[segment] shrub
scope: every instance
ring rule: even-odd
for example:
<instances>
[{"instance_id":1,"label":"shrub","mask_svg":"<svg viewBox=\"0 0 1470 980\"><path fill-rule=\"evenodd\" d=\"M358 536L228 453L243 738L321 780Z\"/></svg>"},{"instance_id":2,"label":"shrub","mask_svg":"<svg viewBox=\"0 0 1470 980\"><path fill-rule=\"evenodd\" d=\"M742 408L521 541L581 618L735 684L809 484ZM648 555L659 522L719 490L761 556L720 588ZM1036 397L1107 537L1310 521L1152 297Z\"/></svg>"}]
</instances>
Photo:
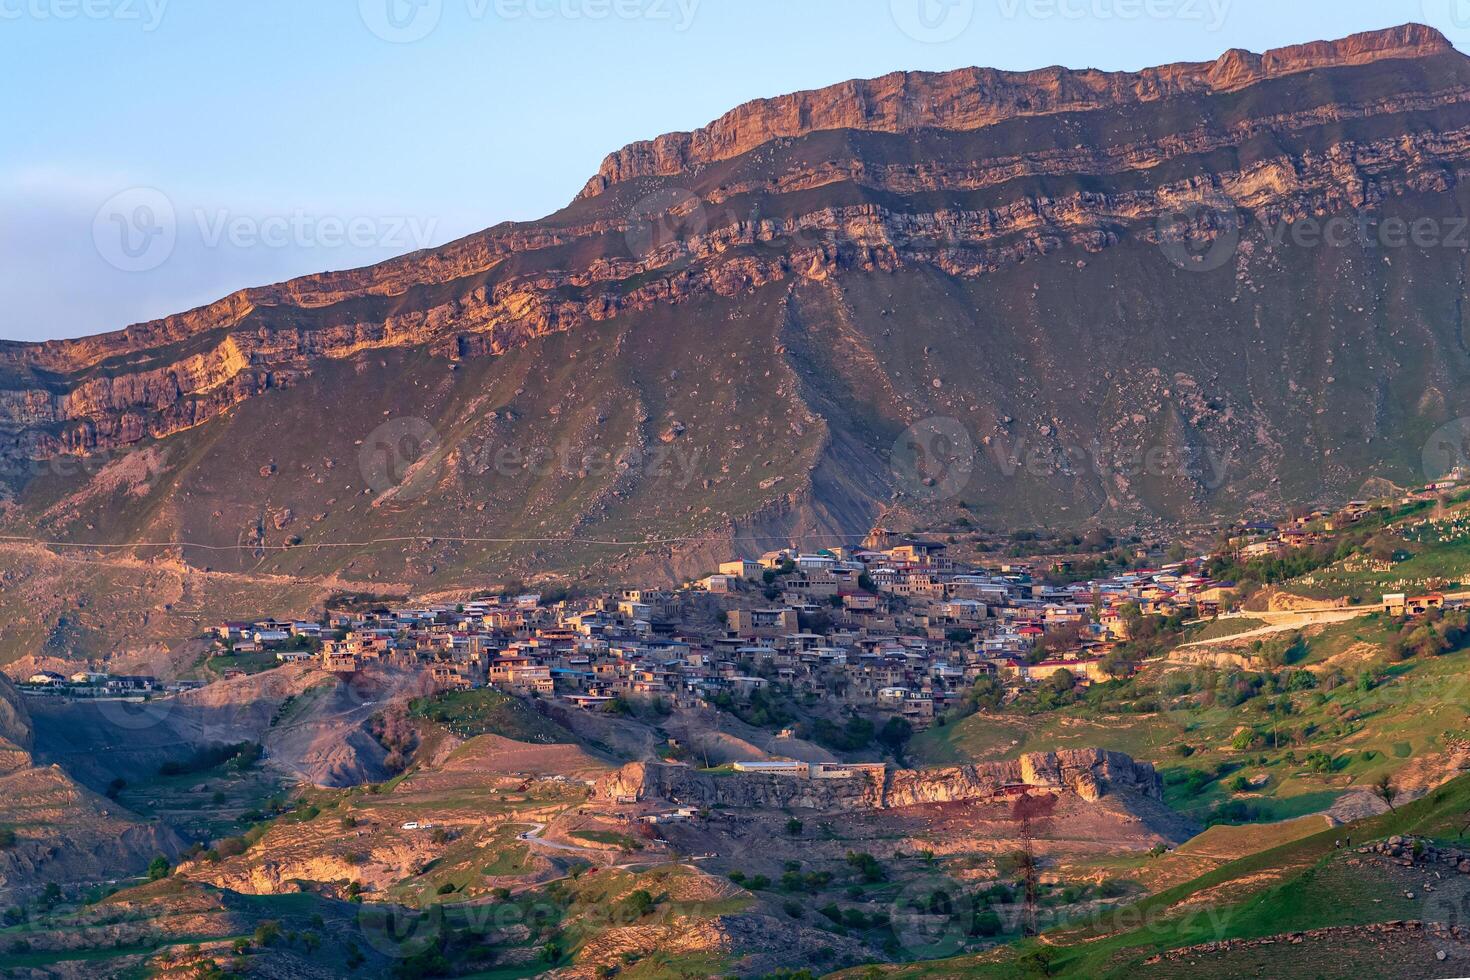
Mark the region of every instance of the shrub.
<instances>
[{"instance_id":1,"label":"shrub","mask_svg":"<svg viewBox=\"0 0 1470 980\"><path fill-rule=\"evenodd\" d=\"M992 937L1000 934L1003 929L1003 924L999 916L992 908L987 907L983 909L977 909L972 919L971 935L981 937Z\"/></svg>"},{"instance_id":2,"label":"shrub","mask_svg":"<svg viewBox=\"0 0 1470 980\"><path fill-rule=\"evenodd\" d=\"M856 870L864 882L874 883L886 880L886 875L880 863L871 854L864 852L848 852L846 859L848 864Z\"/></svg>"},{"instance_id":3,"label":"shrub","mask_svg":"<svg viewBox=\"0 0 1470 980\"><path fill-rule=\"evenodd\" d=\"M638 889L626 896L619 904L619 911L632 920L640 919L652 912L657 904L652 894L645 889Z\"/></svg>"},{"instance_id":4,"label":"shrub","mask_svg":"<svg viewBox=\"0 0 1470 980\"><path fill-rule=\"evenodd\" d=\"M279 923L273 920L263 920L257 926L254 933L254 939L256 946L267 947L275 943L280 937L281 932Z\"/></svg>"},{"instance_id":5,"label":"shrub","mask_svg":"<svg viewBox=\"0 0 1470 980\"><path fill-rule=\"evenodd\" d=\"M1260 733L1249 727L1236 733L1231 742L1232 748L1237 751L1247 751L1255 747L1263 741Z\"/></svg>"}]
</instances>

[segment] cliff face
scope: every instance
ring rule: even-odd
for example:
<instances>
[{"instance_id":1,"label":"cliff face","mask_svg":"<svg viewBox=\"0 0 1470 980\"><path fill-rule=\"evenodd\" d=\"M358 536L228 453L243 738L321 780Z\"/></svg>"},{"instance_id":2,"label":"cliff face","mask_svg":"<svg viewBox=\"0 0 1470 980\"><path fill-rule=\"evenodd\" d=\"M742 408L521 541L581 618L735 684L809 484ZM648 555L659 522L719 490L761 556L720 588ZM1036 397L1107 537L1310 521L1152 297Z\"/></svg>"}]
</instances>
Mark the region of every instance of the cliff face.
<instances>
[{"instance_id":1,"label":"cliff face","mask_svg":"<svg viewBox=\"0 0 1470 980\"><path fill-rule=\"evenodd\" d=\"M160 854L173 858L184 850L184 842L167 826L145 820L123 809L117 803L83 788L56 766L22 769L0 775L0 819L18 832L15 845L0 852L0 888L21 895L35 895L48 882L64 883L96 880L98 867L117 869L117 874L139 874Z\"/></svg>"},{"instance_id":2,"label":"cliff face","mask_svg":"<svg viewBox=\"0 0 1470 980\"><path fill-rule=\"evenodd\" d=\"M1007 788L1026 787L1070 793L1089 802L1117 793L1162 799L1162 782L1152 766L1119 753L1101 750L1066 750L1056 753L1032 753L1014 761L921 770L866 771L850 777L818 778L752 773L710 774L683 766L658 763L633 763L599 781L594 795L605 801L656 799L686 805L768 809L789 807L820 810L889 809L927 804L987 800L1005 796Z\"/></svg>"},{"instance_id":3,"label":"cliff face","mask_svg":"<svg viewBox=\"0 0 1470 980\"><path fill-rule=\"evenodd\" d=\"M1231 92L1262 81L1323 68L1359 65L1387 59L1426 57L1454 50L1439 32L1418 24L1391 30L1255 53L1235 49L1208 63L1170 65L1134 73L1067 70L1059 67L1021 73L975 68L939 74L899 72L871 80L855 80L817 90L747 103L696 132L671 134L633 144L610 155L581 194L595 197L612 185L645 177L678 175L747 153L774 140L796 138L825 130L847 129L886 133L905 133L928 128L969 131L1024 117L1132 106L1182 96L1202 96Z\"/></svg>"},{"instance_id":4,"label":"cliff face","mask_svg":"<svg viewBox=\"0 0 1470 980\"><path fill-rule=\"evenodd\" d=\"M1092 251L1118 243L1126 226L1150 237L1160 216L1202 199L1286 218L1372 204L1394 193L1446 190L1470 158L1469 71L1445 39L1429 27L1406 27L1257 54L1233 50L1212 63L1173 65L1129 74L1052 68L1019 74L976 68L941 74L897 74L748 104L695 133L672 134L615 152L573 207L538 224L502 226L452 244L369 268L243 291L204 308L94 338L0 347L0 424L18 431L19 449L32 456L93 452L191 428L258 394L299 381L318 362L385 348L427 346L448 357L496 354L534 337L710 293L732 297L774 282L826 279L842 270L892 270L920 263L963 277L1073 244ZM838 135L894 138L919 150L891 160L893 140L801 154L802 139ZM1135 182L1125 175L1193 171L1187 162L1233 150L1231 164L1181 179ZM1036 192L1025 180L1075 175L1117 179L1119 185ZM1356 90L1346 73L1394 64L1417 66L1412 75ZM1410 129L1383 121L1436 110L1453 110L1441 125ZM1230 104L1218 99L1271 84L1282 98ZM1277 152L1241 160L1240 149L1269 133ZM1123 117L1142 122L1136 139L1108 131ZM1323 126L1368 125L1375 134L1324 134ZM1189 125L1172 125L1184 108L1210 107ZM637 203L607 190L639 180Z\"/></svg>"},{"instance_id":5,"label":"cliff face","mask_svg":"<svg viewBox=\"0 0 1470 980\"><path fill-rule=\"evenodd\" d=\"M1470 363L1461 327L1466 270L1454 223L1470 211L1470 63L1430 29L1411 26L1355 38L1133 73L968 71L894 76L749 104L703 130L628 147L568 208L539 222L506 225L380 265L243 291L202 309L82 340L0 345L0 532L75 543L189 542L157 553L217 569L448 585L553 571L678 579L728 551L756 552L796 534L860 534L880 515L932 514L960 500L986 525L1191 520L1354 494L1365 477L1418 481L1429 435L1470 408ZM1433 221L1441 247L1321 246L1281 234L1291 221ZM960 481L918 480L895 465L895 449L928 419L963 430ZM151 480L122 486L115 470L69 462L147 448ZM429 435L427 458L393 459L408 432ZM1206 268L1178 254L1214 245L1224 259Z\"/></svg>"},{"instance_id":6,"label":"cliff face","mask_svg":"<svg viewBox=\"0 0 1470 980\"><path fill-rule=\"evenodd\" d=\"M0 673L0 776L30 768L33 733L30 717L19 692L8 678Z\"/></svg>"}]
</instances>

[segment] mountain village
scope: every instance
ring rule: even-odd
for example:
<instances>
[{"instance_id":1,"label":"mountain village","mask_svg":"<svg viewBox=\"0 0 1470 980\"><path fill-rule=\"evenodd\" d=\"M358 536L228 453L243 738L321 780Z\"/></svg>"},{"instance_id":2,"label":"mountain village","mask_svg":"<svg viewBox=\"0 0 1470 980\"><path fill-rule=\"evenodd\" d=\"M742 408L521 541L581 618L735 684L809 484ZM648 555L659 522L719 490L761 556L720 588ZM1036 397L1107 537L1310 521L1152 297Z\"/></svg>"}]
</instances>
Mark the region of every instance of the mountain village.
<instances>
[{"instance_id":1,"label":"mountain village","mask_svg":"<svg viewBox=\"0 0 1470 980\"><path fill-rule=\"evenodd\" d=\"M954 559L940 540L878 530L858 546L806 551L790 547L721 563L716 571L676 589L626 589L570 599L531 593L465 601L333 609L319 620L226 621L213 629L212 650L223 680L284 663L300 663L342 676L379 666L421 672L426 688L449 691L493 687L515 695L562 700L580 708L605 710L638 700L682 708L747 702L768 687L882 720L897 718L919 731L965 699L981 679L990 678L1010 695L1039 682L1068 687L1130 675L1141 658L1160 651L1135 641L1221 614L1230 607L1236 583L1211 578L1207 554L1149 565L1147 548L1135 556L1139 567L1098 579L1065 583L1071 562L978 564ZM1222 539L1244 560L1280 556L1317 545L1389 503L1354 501L1337 510L1307 512L1279 525L1252 521L1224 529ZM203 681L42 671L21 682L29 693L88 697L145 697L203 686ZM1443 595L1385 595L1392 612L1446 605ZM1402 503L1423 502L1448 487L1433 484L1403 498Z\"/></svg>"}]
</instances>

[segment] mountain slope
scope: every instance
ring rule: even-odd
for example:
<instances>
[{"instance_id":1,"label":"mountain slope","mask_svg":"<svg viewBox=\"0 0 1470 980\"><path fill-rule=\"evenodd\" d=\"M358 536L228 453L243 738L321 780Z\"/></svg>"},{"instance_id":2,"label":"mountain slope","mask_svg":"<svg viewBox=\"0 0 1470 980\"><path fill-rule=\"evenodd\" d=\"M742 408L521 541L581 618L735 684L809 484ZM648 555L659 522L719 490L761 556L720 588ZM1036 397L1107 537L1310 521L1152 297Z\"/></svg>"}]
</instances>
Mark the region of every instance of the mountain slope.
<instances>
[{"instance_id":1,"label":"mountain slope","mask_svg":"<svg viewBox=\"0 0 1470 980\"><path fill-rule=\"evenodd\" d=\"M540 222L507 225L378 266L244 291L203 309L90 339L0 347L0 449L12 462L3 533L58 542L127 545L214 569L442 586L569 572L591 577L688 575L730 550L757 551L799 535L819 543L964 504L985 525L1186 520L1352 493L1366 477L1419 481L1426 439L1461 414L1469 366L1462 332L1464 172L1470 165L1470 62L1431 29L1412 26L1337 41L1133 73L1074 72L903 74L750 104L696 134L676 134L615 153L572 205ZM1284 221L1368 219L1369 239L1335 247L1285 230ZM1433 244L1384 245L1388 220L1432 221Z\"/></svg>"}]
</instances>

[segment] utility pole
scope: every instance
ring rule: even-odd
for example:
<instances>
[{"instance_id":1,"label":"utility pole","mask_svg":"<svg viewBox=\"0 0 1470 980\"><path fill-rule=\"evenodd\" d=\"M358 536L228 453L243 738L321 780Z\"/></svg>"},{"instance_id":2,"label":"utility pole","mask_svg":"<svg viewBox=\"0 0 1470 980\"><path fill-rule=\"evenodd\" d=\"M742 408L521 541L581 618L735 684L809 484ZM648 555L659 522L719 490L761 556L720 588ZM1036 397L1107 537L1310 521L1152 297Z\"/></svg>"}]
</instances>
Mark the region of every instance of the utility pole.
<instances>
[{"instance_id":1,"label":"utility pole","mask_svg":"<svg viewBox=\"0 0 1470 980\"><path fill-rule=\"evenodd\" d=\"M1011 819L1017 823L1020 848L1023 896L1022 936L1032 936L1038 933L1036 912L1039 888L1039 861L1034 850L1034 836L1038 825L1050 819L1059 798L1051 794L1033 796L1026 791L1012 803Z\"/></svg>"}]
</instances>

